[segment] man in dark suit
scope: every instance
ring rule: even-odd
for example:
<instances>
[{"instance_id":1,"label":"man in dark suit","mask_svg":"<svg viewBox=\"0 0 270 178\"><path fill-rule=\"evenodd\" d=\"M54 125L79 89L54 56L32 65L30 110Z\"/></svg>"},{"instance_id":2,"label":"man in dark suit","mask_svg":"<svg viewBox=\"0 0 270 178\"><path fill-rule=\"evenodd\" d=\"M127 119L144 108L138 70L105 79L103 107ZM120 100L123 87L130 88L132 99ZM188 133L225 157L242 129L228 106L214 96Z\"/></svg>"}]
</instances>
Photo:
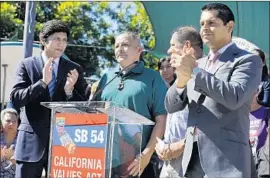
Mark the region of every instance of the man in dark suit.
<instances>
[{"instance_id":1,"label":"man in dark suit","mask_svg":"<svg viewBox=\"0 0 270 178\"><path fill-rule=\"evenodd\" d=\"M218 3L211 3L203 6L200 20L202 41L210 48L209 55L196 61L193 55L194 48L183 48L183 55L171 54L171 65L176 68L177 79L175 83L167 92L165 103L167 109L169 113L184 109L188 105L189 112L187 126L186 139L182 162L183 174L192 178L202 177L243 178L251 177L251 149L249 143L249 114L252 97L258 86L261 80L262 62L257 56L240 49L233 43L231 39L234 26L234 16L230 8L224 4ZM195 66L198 66L197 72L192 73Z\"/></svg>"},{"instance_id":2,"label":"man in dark suit","mask_svg":"<svg viewBox=\"0 0 270 178\"><path fill-rule=\"evenodd\" d=\"M16 177L31 178L40 178L44 167L47 171L50 124L50 110L40 105L40 102L57 101L77 101L86 100L85 93L87 84L83 77L82 68L77 64L61 57L67 45L67 41L69 34L69 30L66 24L58 20L52 20L45 23L40 33L40 39L42 51L41 56L35 56L24 59L21 61L16 72L15 79L15 84L12 89L11 96L11 100L13 105L21 110L20 116L21 120L21 123L18 129L19 130L15 152L15 158L17 162L16 167Z\"/></svg>"}]
</instances>

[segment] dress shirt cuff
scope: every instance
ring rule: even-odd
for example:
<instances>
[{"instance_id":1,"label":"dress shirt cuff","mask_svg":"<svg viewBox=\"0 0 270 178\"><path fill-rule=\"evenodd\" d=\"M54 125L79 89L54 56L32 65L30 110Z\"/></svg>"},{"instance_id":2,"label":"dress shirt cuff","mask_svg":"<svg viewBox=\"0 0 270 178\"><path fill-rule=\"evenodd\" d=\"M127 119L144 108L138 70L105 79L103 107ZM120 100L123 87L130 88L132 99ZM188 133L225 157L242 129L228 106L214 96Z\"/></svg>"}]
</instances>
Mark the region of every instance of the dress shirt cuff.
<instances>
[{"instance_id":1,"label":"dress shirt cuff","mask_svg":"<svg viewBox=\"0 0 270 178\"><path fill-rule=\"evenodd\" d=\"M41 79L40 80L41 85L45 90L47 88L47 84Z\"/></svg>"},{"instance_id":2,"label":"dress shirt cuff","mask_svg":"<svg viewBox=\"0 0 270 178\"><path fill-rule=\"evenodd\" d=\"M74 88L72 88L72 90L67 92L65 89L65 92L66 96L71 97L73 96L73 92Z\"/></svg>"}]
</instances>

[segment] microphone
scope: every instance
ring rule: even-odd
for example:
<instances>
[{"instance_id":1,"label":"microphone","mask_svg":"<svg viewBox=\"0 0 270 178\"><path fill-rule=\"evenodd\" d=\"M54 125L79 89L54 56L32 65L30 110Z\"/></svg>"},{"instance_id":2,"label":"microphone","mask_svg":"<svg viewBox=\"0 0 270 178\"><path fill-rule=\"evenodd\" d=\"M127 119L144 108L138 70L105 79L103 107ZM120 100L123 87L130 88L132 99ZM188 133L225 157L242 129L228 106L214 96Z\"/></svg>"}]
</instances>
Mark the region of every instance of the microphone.
<instances>
[{"instance_id":1,"label":"microphone","mask_svg":"<svg viewBox=\"0 0 270 178\"><path fill-rule=\"evenodd\" d=\"M131 66L135 64L137 65L139 61L136 61L132 63L125 67L121 70L119 71L117 75L113 77L110 81L96 92L94 94L92 98L90 97L89 96L88 104L90 104L90 102L95 100L98 95L102 93L102 92L105 88L106 87L113 81L118 77L120 76L122 77L126 74L122 73ZM118 88L119 90L122 89L123 89L123 85L122 81L123 83L122 79L121 81ZM122 84L122 87L119 86Z\"/></svg>"}]
</instances>

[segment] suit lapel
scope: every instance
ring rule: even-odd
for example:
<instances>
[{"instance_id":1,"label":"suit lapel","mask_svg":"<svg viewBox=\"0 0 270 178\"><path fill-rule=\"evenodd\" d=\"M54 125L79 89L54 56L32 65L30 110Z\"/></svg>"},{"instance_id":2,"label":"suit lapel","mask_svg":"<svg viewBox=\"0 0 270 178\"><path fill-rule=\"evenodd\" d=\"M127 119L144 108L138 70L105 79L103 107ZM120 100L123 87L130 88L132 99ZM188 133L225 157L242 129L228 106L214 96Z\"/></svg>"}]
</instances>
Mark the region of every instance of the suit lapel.
<instances>
[{"instance_id":1,"label":"suit lapel","mask_svg":"<svg viewBox=\"0 0 270 178\"><path fill-rule=\"evenodd\" d=\"M38 75L38 77L40 80L43 76L42 72L44 65L44 64L43 60L41 56L37 56L36 58L35 56L34 65L37 73Z\"/></svg>"},{"instance_id":2,"label":"suit lapel","mask_svg":"<svg viewBox=\"0 0 270 178\"><path fill-rule=\"evenodd\" d=\"M67 71L67 61L61 57L59 62L57 75L56 82L55 91L53 95L55 95L56 94L58 89L59 89L60 86L61 88L61 84L63 80L64 79L68 76L66 76L67 72L66 69ZM62 87L64 87L63 85Z\"/></svg>"},{"instance_id":3,"label":"suit lapel","mask_svg":"<svg viewBox=\"0 0 270 178\"><path fill-rule=\"evenodd\" d=\"M237 55L238 51L237 49L238 49L236 45L234 44L233 44L227 48L221 55L219 58L215 68L213 72L214 76L218 70L226 63L229 61L233 61L234 60L234 56Z\"/></svg>"}]
</instances>

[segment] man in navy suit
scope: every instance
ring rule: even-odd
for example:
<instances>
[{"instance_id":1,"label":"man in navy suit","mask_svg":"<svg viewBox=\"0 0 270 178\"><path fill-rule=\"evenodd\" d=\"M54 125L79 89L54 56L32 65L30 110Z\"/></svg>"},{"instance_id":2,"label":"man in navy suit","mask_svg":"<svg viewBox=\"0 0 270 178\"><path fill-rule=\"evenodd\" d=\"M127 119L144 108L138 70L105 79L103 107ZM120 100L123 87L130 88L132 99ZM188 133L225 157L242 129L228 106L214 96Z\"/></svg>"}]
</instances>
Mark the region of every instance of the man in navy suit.
<instances>
[{"instance_id":1,"label":"man in navy suit","mask_svg":"<svg viewBox=\"0 0 270 178\"><path fill-rule=\"evenodd\" d=\"M67 45L67 41L69 34L69 30L66 24L58 20L52 20L45 23L40 33L40 40L42 51L40 56L35 56L24 59L21 61L16 72L15 79L15 84L12 89L11 96L11 100L13 105L21 110L20 116L21 120L21 123L18 129L19 130L15 152L15 157L17 162L16 167L16 177L31 178L40 178L44 167L47 171L50 124L50 110L40 105L40 102L53 101L77 101L86 100L86 90L87 84L83 77L82 68L77 64L61 57Z\"/></svg>"}]
</instances>

